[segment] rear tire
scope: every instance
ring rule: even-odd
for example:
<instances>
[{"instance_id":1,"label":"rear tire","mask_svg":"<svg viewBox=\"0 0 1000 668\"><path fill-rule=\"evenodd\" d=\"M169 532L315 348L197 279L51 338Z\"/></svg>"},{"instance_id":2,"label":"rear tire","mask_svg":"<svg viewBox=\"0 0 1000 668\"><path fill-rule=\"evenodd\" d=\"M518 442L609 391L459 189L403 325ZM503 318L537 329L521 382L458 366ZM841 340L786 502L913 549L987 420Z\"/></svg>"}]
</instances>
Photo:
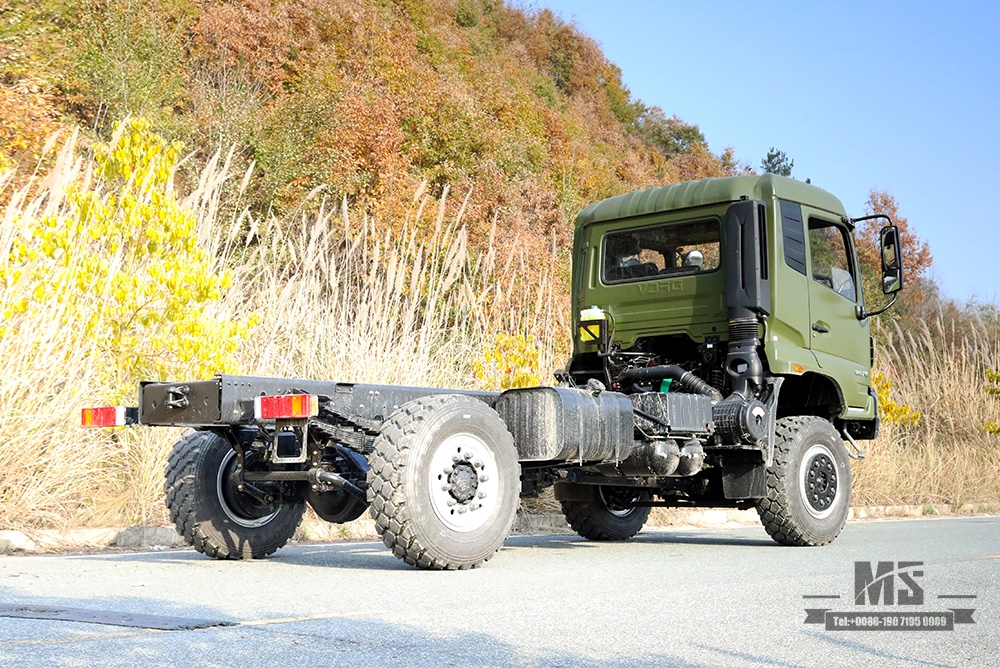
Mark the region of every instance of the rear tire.
<instances>
[{"instance_id":1,"label":"rear tire","mask_svg":"<svg viewBox=\"0 0 1000 668\"><path fill-rule=\"evenodd\" d=\"M211 432L197 431L182 437L175 445L168 461L165 486L166 502L171 518L182 537L198 551L218 559L254 559L266 557L287 543L300 523L305 507L301 500L279 504L262 504L252 497L238 491L229 480L229 474L235 466L235 453L225 440Z\"/></svg>"},{"instance_id":2,"label":"rear tire","mask_svg":"<svg viewBox=\"0 0 1000 668\"><path fill-rule=\"evenodd\" d=\"M767 496L757 502L756 507L766 532L779 544L794 546L817 546L829 543L837 537L845 524L850 506L851 492L851 474L848 454L841 437L829 421L815 416L785 417L777 421L775 446L773 462L766 474Z\"/></svg>"},{"instance_id":3,"label":"rear tire","mask_svg":"<svg viewBox=\"0 0 1000 668\"><path fill-rule=\"evenodd\" d=\"M638 501L647 501L651 498L649 492L635 488L592 485L572 485L572 493L567 490L566 497L573 497L560 500L564 516L571 527L581 536L589 540L602 541L621 541L629 539L639 532L647 520L651 511L650 507L629 507L631 503Z\"/></svg>"},{"instance_id":4,"label":"rear tire","mask_svg":"<svg viewBox=\"0 0 1000 668\"><path fill-rule=\"evenodd\" d=\"M368 478L368 498L376 528L386 546L405 563L426 569L465 569L481 565L497 552L510 532L519 502L520 474L516 450L506 426L493 409L477 399L460 395L436 395L408 401L388 418L375 442Z\"/></svg>"}]
</instances>

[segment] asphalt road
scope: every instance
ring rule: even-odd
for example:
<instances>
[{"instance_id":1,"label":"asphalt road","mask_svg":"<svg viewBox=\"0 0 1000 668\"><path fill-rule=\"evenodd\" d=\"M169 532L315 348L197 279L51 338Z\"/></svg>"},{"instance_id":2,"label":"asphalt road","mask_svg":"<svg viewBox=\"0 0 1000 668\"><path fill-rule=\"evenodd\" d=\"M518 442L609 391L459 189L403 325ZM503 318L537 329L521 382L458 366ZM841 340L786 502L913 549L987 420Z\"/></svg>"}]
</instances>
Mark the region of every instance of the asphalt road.
<instances>
[{"instance_id":1,"label":"asphalt road","mask_svg":"<svg viewBox=\"0 0 1000 668\"><path fill-rule=\"evenodd\" d=\"M265 562L218 562L189 550L73 556L11 556L0 558L0 605L61 607L231 622L235 625L172 631L0 616L0 666L524 666L1000 666L1000 517L858 522L850 523L835 543L824 548L784 548L773 544L760 527L706 530L645 531L627 544L598 544L567 536L513 537L486 567L468 572L425 572L406 567L377 543L308 544L287 547ZM922 575L911 578L924 593L923 605L854 605L855 562L919 561ZM975 609L972 623L955 623L952 631L828 630L824 623L804 623L807 608L870 614L909 612L940 620L949 608ZM893 588L907 590L898 574Z\"/></svg>"}]
</instances>

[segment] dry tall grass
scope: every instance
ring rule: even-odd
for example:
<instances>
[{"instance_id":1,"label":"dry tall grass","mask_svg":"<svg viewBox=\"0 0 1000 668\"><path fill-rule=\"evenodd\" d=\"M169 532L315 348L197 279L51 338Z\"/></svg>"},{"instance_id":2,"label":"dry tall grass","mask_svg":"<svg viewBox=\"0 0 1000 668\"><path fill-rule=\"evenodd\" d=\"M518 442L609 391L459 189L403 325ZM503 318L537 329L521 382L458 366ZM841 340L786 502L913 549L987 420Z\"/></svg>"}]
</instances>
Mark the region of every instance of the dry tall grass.
<instances>
[{"instance_id":1,"label":"dry tall grass","mask_svg":"<svg viewBox=\"0 0 1000 668\"><path fill-rule=\"evenodd\" d=\"M867 446L868 458L853 465L855 505L914 504L937 504L958 508L965 504L995 504L1000 502L1000 436L988 432L985 424L1000 422L1000 398L987 393L987 371L1000 369L1000 341L995 328L984 322L974 322L957 331L954 323L940 317L917 331L904 331L895 324L885 333L885 343L876 350L877 366L894 384L893 399L918 411L921 415L914 425L883 423L881 436Z\"/></svg>"},{"instance_id":2,"label":"dry tall grass","mask_svg":"<svg viewBox=\"0 0 1000 668\"><path fill-rule=\"evenodd\" d=\"M568 304L555 272L564 271L567 258L554 248L546 257L529 257L517 250L500 254L491 236L485 253L471 253L461 217L446 219L446 202L418 190L401 235L381 234L374 220L353 213L345 202L293 220L256 217L224 197L240 198L248 178L237 188L225 153L212 158L196 189L183 202L198 217L201 239L220 265L234 271L232 287L209 308L213 317L236 319L252 316L256 324L247 331L233 363L238 373L246 374L453 387L499 387L506 337L527 334L538 354L534 373L543 379L565 360ZM79 410L114 392L102 380L105 361L79 331L60 325L59 309L67 307L59 296L72 292L55 286L45 308L7 316L0 343L0 528L166 522L161 487L166 456L177 432L163 429L85 430L79 428ZM24 221L45 211L63 218L70 214L65 192L70 185L90 178L87 160L76 159L72 141L65 146L55 168L10 197L0 227L0 261L6 261L11 241ZM0 313L13 301L13 287L0 285Z\"/></svg>"}]
</instances>

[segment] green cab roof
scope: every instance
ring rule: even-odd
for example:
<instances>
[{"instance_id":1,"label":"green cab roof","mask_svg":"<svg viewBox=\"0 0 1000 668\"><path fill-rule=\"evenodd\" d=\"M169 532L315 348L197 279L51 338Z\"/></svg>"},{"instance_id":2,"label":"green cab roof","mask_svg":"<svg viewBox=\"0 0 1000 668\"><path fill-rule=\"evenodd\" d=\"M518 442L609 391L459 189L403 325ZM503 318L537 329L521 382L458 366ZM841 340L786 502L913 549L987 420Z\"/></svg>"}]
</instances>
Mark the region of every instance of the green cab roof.
<instances>
[{"instance_id":1,"label":"green cab roof","mask_svg":"<svg viewBox=\"0 0 1000 668\"><path fill-rule=\"evenodd\" d=\"M576 220L577 228L584 227L596 222L616 220L714 204L737 201L743 196L757 200L769 201L775 198L797 202L818 208L846 218L844 207L836 197L821 188L793 179L770 174L758 176L739 176L720 178L710 178L644 189L613 197L591 204L581 211Z\"/></svg>"}]
</instances>

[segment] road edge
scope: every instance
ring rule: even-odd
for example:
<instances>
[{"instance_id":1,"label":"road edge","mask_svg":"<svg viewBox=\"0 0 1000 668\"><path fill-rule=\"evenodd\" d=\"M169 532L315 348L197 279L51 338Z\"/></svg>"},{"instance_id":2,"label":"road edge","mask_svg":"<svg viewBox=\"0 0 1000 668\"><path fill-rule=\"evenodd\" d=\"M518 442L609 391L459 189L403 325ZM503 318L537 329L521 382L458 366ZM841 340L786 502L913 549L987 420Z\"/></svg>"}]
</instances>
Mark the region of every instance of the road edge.
<instances>
[{"instance_id":1,"label":"road edge","mask_svg":"<svg viewBox=\"0 0 1000 668\"><path fill-rule=\"evenodd\" d=\"M184 546L184 541L171 526L124 527L68 529L0 530L0 554L23 553L46 553L72 551L96 551L114 548L125 549L162 550ZM655 508L646 524L647 528L713 528L757 525L759 521L755 510ZM848 520L864 520L945 517L994 516L1000 513L1000 504L965 504L957 509L947 505L927 504L923 505L869 506L851 508ZM330 524L308 512L293 540L297 542L324 542L378 539L372 519L365 517L344 525ZM529 513L522 509L518 514L513 529L513 534L573 534L562 515L557 513Z\"/></svg>"}]
</instances>

